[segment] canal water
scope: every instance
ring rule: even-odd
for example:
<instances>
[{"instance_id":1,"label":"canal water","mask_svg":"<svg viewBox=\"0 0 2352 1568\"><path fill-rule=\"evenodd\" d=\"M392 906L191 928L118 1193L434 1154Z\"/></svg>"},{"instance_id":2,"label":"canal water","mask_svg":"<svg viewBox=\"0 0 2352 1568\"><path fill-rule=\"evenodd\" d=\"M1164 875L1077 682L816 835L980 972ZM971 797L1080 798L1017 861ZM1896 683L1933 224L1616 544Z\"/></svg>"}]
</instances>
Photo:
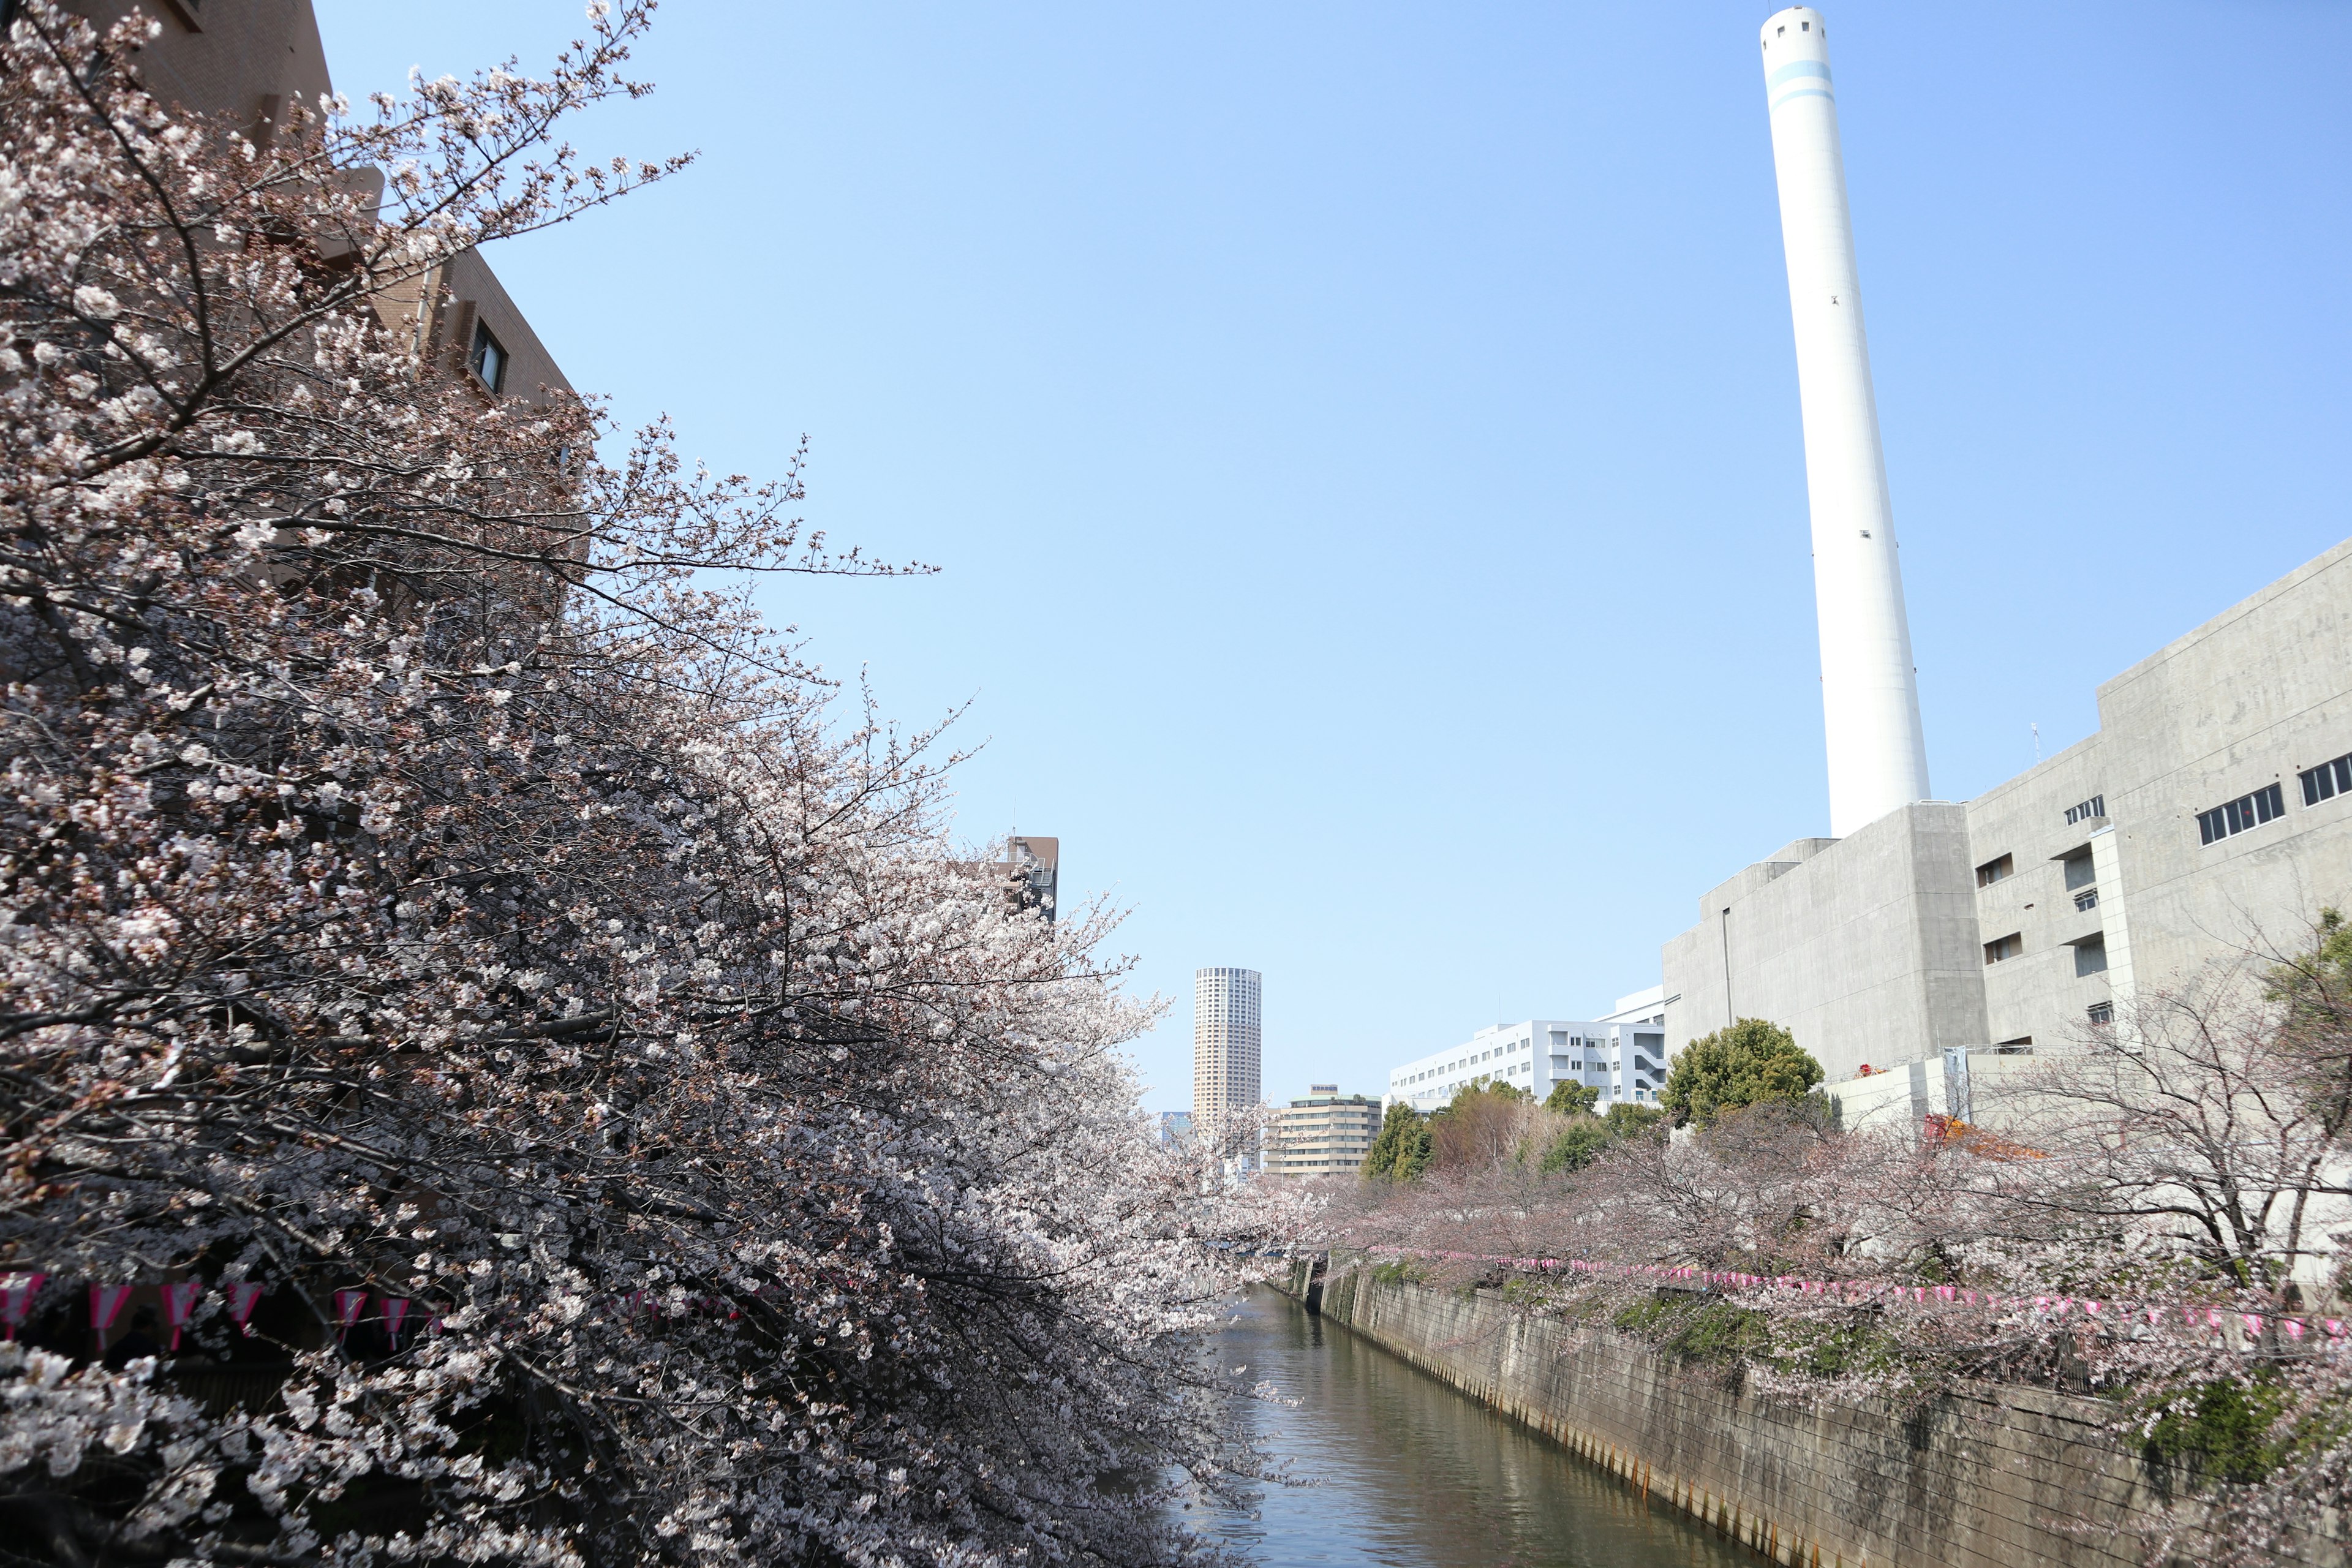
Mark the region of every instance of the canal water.
<instances>
[{"instance_id":1,"label":"canal water","mask_svg":"<svg viewBox=\"0 0 2352 1568\"><path fill-rule=\"evenodd\" d=\"M1248 1510L1203 1507L1202 1529L1272 1568L1313 1564L1379 1564L1422 1568L1750 1568L1749 1554L1664 1505L1653 1508L1594 1467L1339 1327L1326 1325L1286 1298L1263 1287L1246 1293L1221 1342L1225 1367L1276 1384L1286 1403L1244 1402L1244 1415L1305 1485L1256 1487Z\"/></svg>"}]
</instances>

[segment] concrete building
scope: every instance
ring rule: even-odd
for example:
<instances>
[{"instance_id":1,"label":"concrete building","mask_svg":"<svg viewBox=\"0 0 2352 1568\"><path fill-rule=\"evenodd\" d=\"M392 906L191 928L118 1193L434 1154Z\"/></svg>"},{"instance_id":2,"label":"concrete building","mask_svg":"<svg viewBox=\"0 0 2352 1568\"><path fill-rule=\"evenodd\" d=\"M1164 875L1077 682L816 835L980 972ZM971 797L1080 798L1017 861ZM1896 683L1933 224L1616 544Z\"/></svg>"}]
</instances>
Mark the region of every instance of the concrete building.
<instances>
[{"instance_id":1,"label":"concrete building","mask_svg":"<svg viewBox=\"0 0 2352 1568\"><path fill-rule=\"evenodd\" d=\"M1197 970L1195 983L1193 1113L1196 1119L1221 1112L1255 1109L1261 1100L1261 974L1243 968L1214 967Z\"/></svg>"},{"instance_id":2,"label":"concrete building","mask_svg":"<svg viewBox=\"0 0 2352 1568\"><path fill-rule=\"evenodd\" d=\"M1939 1061L1947 1049L2020 1052L2063 1044L2101 1023L2137 987L2174 987L2249 949L2295 943L2322 906L2352 899L2352 544L2347 541L2102 685L2096 733L1968 803L1916 802L1842 839L1799 839L1702 899L1697 924L1664 946L1668 1050L1737 1016L1767 1017L1789 1028L1836 1082L1872 1068Z\"/></svg>"},{"instance_id":3,"label":"concrete building","mask_svg":"<svg viewBox=\"0 0 2352 1568\"><path fill-rule=\"evenodd\" d=\"M1598 1091L1598 1105L1654 1102L1666 1078L1664 990L1654 988L1620 999L1614 1011L1603 1017L1586 1021L1533 1020L1481 1029L1466 1043L1392 1068L1383 1103L1403 1102L1424 1113L1444 1108L1464 1084L1487 1081L1524 1089L1540 1102L1560 1081L1588 1086Z\"/></svg>"},{"instance_id":4,"label":"concrete building","mask_svg":"<svg viewBox=\"0 0 2352 1568\"><path fill-rule=\"evenodd\" d=\"M1833 838L1799 838L1707 893L1693 927L1664 945L1667 1051L1743 1016L1778 1022L1821 1061L1832 1086L1900 1067L1903 1086L1869 1079L1853 1101L1964 1105L1971 1055L2049 1049L2105 1024L2137 988L2177 986L2250 949L2294 943L2322 905L2352 899L2352 564L2340 545L2101 687L2098 733L1969 802L1925 800L1926 776L1893 794L1853 781L1893 767L1917 728L1892 698L1856 702L1868 722L1842 731L1832 699L1829 756ZM1882 663L1900 626L1900 579L1865 570L1884 520L1884 485L1844 205L1824 27L1819 13L1798 6L1768 20L1762 40L1797 336L1827 691L1858 668L1865 685L1893 690ZM1850 611L1880 626L1861 646L1831 625ZM1853 556L1832 571L1832 548Z\"/></svg>"},{"instance_id":5,"label":"concrete building","mask_svg":"<svg viewBox=\"0 0 2352 1568\"><path fill-rule=\"evenodd\" d=\"M1269 1174L1291 1176L1329 1175L1354 1173L1361 1164L1378 1133L1384 1110L1382 1100L1362 1095L1340 1096L1337 1084L1314 1084L1306 1098L1295 1099L1278 1111L1266 1145L1264 1168Z\"/></svg>"}]
</instances>

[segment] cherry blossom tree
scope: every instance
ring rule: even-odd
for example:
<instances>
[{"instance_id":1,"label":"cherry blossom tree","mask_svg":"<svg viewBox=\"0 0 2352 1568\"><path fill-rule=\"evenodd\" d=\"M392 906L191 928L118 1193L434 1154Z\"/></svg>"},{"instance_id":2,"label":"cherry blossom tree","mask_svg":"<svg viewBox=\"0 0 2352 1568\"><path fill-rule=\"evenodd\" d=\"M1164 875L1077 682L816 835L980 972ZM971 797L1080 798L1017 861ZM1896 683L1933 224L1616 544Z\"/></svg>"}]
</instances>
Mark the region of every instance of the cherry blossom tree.
<instances>
[{"instance_id":1,"label":"cherry blossom tree","mask_svg":"<svg viewBox=\"0 0 2352 1568\"><path fill-rule=\"evenodd\" d=\"M179 1363L112 1369L23 1341L0 1349L0 1500L21 1554L55 1562L1157 1562L1195 1552L1162 1500L1243 1468L1199 1335L1283 1210L1149 1136L1122 1047L1154 1011L1122 996L1103 910L1047 924L950 833L941 740L849 713L752 609L746 574L877 571L794 521L798 470L765 486L687 466L660 426L620 445L594 405L561 395L504 401L435 363L428 307L436 269L464 249L563 221L681 165L587 161L559 139L570 112L646 89L625 73L651 4L593 5L585 35L542 76L506 67L350 106L299 104L268 147L164 110L125 69L138 19L107 36L28 0L0 58L0 1268L68 1284L185 1281L204 1288ZM258 1395L203 1395L191 1365L278 1362ZM263 1287L259 1338L240 1334L224 1286Z\"/></svg>"}]
</instances>

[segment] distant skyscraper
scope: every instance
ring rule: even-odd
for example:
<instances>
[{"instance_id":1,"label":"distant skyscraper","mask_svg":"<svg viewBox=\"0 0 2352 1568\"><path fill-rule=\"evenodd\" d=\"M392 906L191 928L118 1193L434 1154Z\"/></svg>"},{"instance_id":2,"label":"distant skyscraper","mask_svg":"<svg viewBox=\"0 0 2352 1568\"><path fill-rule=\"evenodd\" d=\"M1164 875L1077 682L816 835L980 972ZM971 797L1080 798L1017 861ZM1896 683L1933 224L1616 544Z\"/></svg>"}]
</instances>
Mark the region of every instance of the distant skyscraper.
<instances>
[{"instance_id":1,"label":"distant skyscraper","mask_svg":"<svg viewBox=\"0 0 2352 1568\"><path fill-rule=\"evenodd\" d=\"M1261 975L1257 971L1214 966L1196 971L1193 1105L1195 1116L1256 1107L1261 1100L1260 1025Z\"/></svg>"}]
</instances>

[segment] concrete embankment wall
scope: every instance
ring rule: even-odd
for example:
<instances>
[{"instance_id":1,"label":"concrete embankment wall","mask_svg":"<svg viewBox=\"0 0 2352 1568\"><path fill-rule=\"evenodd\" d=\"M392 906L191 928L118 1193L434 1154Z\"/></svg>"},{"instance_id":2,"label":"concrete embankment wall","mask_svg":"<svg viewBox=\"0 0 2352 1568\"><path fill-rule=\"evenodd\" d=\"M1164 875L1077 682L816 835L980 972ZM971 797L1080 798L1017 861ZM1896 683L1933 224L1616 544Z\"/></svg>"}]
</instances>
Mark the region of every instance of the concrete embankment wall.
<instances>
[{"instance_id":1,"label":"concrete embankment wall","mask_svg":"<svg viewBox=\"0 0 2352 1568\"><path fill-rule=\"evenodd\" d=\"M1721 1366L1679 1363L1614 1330L1583 1328L1516 1310L1498 1291L1425 1288L1358 1266L1300 1259L1285 1288L1336 1322L1594 1460L1656 1500L1680 1508L1791 1568L1937 1565L1957 1568L2140 1568L2157 1498L2145 1468L2105 1427L2112 1406L2027 1388L1986 1388L1938 1398L1916 1409L1862 1399L1801 1405L1748 1392L1741 1376Z\"/></svg>"}]
</instances>

